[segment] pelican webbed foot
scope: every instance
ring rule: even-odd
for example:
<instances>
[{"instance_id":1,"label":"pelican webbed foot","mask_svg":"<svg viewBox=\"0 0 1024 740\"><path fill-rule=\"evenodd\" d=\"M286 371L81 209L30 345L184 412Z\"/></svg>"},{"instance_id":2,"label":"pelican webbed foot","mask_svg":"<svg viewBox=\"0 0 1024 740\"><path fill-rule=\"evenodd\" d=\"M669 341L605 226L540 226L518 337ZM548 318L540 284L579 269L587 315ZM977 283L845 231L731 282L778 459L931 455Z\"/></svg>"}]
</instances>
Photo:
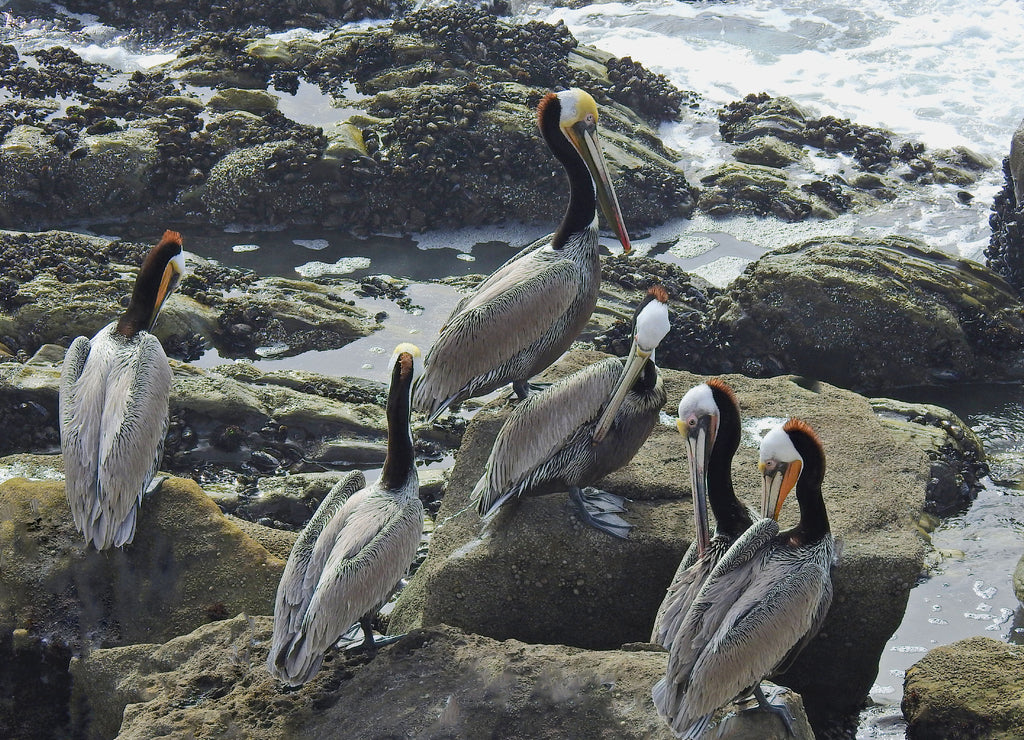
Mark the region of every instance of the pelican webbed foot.
<instances>
[{"instance_id":1,"label":"pelican webbed foot","mask_svg":"<svg viewBox=\"0 0 1024 740\"><path fill-rule=\"evenodd\" d=\"M352 654L368 653L373 656L379 647L391 644L403 638L405 634L384 636L378 638L374 636L373 627L374 615L366 615L360 619L358 626L364 636L362 642L354 641L344 648L345 652ZM354 626L345 636L353 634L358 629Z\"/></svg>"},{"instance_id":2,"label":"pelican webbed foot","mask_svg":"<svg viewBox=\"0 0 1024 740\"><path fill-rule=\"evenodd\" d=\"M586 524L611 535L623 539L627 538L633 526L617 515L626 511L624 503L627 499L592 487L582 488L573 486L570 490L570 497L576 505L581 518Z\"/></svg>"},{"instance_id":3,"label":"pelican webbed foot","mask_svg":"<svg viewBox=\"0 0 1024 740\"><path fill-rule=\"evenodd\" d=\"M793 724L795 719L792 713L786 704L782 703L778 704L772 703L766 696L760 684L758 684L754 691L754 696L758 703L758 709L764 711L770 712L777 715L783 723L789 736L794 736ZM778 687L778 691L774 692L772 698L776 698L778 694L786 690L782 687Z\"/></svg>"}]
</instances>

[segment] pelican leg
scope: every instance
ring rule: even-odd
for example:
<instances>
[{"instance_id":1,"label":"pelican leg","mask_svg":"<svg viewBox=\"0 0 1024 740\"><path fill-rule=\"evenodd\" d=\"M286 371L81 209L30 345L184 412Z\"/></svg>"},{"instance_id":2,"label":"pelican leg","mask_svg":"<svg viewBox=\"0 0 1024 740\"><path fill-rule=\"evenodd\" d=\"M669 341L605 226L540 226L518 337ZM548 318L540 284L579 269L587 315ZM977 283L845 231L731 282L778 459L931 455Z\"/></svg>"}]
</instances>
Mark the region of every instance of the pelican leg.
<instances>
[{"instance_id":1,"label":"pelican leg","mask_svg":"<svg viewBox=\"0 0 1024 740\"><path fill-rule=\"evenodd\" d=\"M384 636L378 639L375 639L372 626L374 614L366 614L359 621L359 625L363 633L364 638L362 642L347 648L347 652L352 653L358 653L367 652L373 655L380 646L388 645L398 641L406 635L398 635Z\"/></svg>"},{"instance_id":2,"label":"pelican leg","mask_svg":"<svg viewBox=\"0 0 1024 740\"><path fill-rule=\"evenodd\" d=\"M781 719L790 737L794 735L793 727L794 717L788 707L783 703L779 704L775 704L769 701L759 683L754 691L754 696L757 700L760 709L777 715ZM773 698L778 695L773 693Z\"/></svg>"},{"instance_id":3,"label":"pelican leg","mask_svg":"<svg viewBox=\"0 0 1024 740\"><path fill-rule=\"evenodd\" d=\"M512 382L513 390L519 401L525 400L529 395L543 390L549 387L552 383L537 383L526 381L518 380Z\"/></svg>"},{"instance_id":4,"label":"pelican leg","mask_svg":"<svg viewBox=\"0 0 1024 740\"><path fill-rule=\"evenodd\" d=\"M633 526L617 515L617 512L626 512L623 503L625 499L593 488L582 489L574 485L570 490L570 497L576 505L581 518L585 523L610 535L624 539L628 537L630 530Z\"/></svg>"}]
</instances>

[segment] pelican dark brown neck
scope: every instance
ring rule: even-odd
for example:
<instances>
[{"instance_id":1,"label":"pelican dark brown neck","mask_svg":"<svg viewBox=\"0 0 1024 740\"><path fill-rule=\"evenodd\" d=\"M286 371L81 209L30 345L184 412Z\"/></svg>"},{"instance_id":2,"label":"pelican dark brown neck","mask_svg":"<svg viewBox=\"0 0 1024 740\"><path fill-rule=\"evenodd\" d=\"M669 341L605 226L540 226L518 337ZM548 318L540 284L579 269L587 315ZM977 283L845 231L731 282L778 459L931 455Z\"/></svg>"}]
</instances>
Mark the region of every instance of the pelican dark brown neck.
<instances>
[{"instance_id":1,"label":"pelican dark brown neck","mask_svg":"<svg viewBox=\"0 0 1024 740\"><path fill-rule=\"evenodd\" d=\"M748 510L736 497L731 474L732 461L739 446L741 433L739 411L734 397L720 385L712 381L709 385L719 413L719 427L708 465L708 502L716 521L716 530L734 539L744 532L752 523Z\"/></svg>"},{"instance_id":2,"label":"pelican dark brown neck","mask_svg":"<svg viewBox=\"0 0 1024 740\"><path fill-rule=\"evenodd\" d=\"M822 492L822 485L825 468L824 454L820 443L817 438L800 429L788 430L789 437L803 460L802 471L795 489L800 511L800 522L787 533L790 541L797 545L806 545L819 541L829 533L830 527Z\"/></svg>"},{"instance_id":3,"label":"pelican dark brown neck","mask_svg":"<svg viewBox=\"0 0 1024 740\"><path fill-rule=\"evenodd\" d=\"M159 309L160 293L164 274L172 260L183 251L180 236L173 232L167 232L161 242L150 250L143 262L138 273L130 301L125 311L120 317L115 331L126 337L133 337L142 331L151 331L154 322Z\"/></svg>"},{"instance_id":4,"label":"pelican dark brown neck","mask_svg":"<svg viewBox=\"0 0 1024 740\"><path fill-rule=\"evenodd\" d=\"M566 212L552 240L552 246L557 249L563 247L572 235L584 231L592 224L596 216L597 199L594 182L586 163L560 128L561 102L557 95L549 93L542 101L538 109L539 126L543 137L554 155L563 165L569 180L570 196Z\"/></svg>"},{"instance_id":5,"label":"pelican dark brown neck","mask_svg":"<svg viewBox=\"0 0 1024 740\"><path fill-rule=\"evenodd\" d=\"M388 429L387 452L381 475L381 484L385 489L396 490L403 488L414 470L415 458L410 423L411 401L411 390L413 375L413 358L411 354L404 352L398 356L393 369L386 410Z\"/></svg>"}]
</instances>

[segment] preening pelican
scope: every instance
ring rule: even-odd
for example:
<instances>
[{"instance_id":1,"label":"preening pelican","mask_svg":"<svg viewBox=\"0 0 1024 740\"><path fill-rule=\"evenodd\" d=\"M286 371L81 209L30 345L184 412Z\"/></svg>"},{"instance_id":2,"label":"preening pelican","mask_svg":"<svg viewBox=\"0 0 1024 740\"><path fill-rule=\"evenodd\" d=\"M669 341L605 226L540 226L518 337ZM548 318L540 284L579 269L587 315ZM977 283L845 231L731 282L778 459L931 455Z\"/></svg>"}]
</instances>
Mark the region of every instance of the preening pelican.
<instances>
[{"instance_id":1,"label":"preening pelican","mask_svg":"<svg viewBox=\"0 0 1024 740\"><path fill-rule=\"evenodd\" d=\"M696 738L704 732L716 709L734 699L754 694L763 708L778 712L789 728L792 720L787 709L769 704L760 687L761 680L786 666L821 626L832 600L831 570L836 554L821 489L825 466L821 441L807 424L794 418L765 436L760 449L760 466L764 479L763 510L771 515L758 521L739 538L717 564L685 616L671 646L666 676L655 685L652 694L656 707L679 737ZM801 519L794 528L780 532L776 519L785 499L795 484Z\"/></svg>"},{"instance_id":2,"label":"preening pelican","mask_svg":"<svg viewBox=\"0 0 1024 740\"><path fill-rule=\"evenodd\" d=\"M173 374L159 340L149 332L162 306L177 286L185 270L180 234L168 230L142 263L128 307L119 319L102 328L91 340L81 335L72 342L63 362L59 395L59 410L66 493L76 527L98 550L122 546L133 541L139 505L160 463L168 421L168 402Z\"/></svg>"},{"instance_id":3,"label":"preening pelican","mask_svg":"<svg viewBox=\"0 0 1024 740\"><path fill-rule=\"evenodd\" d=\"M635 315L635 336L628 359L608 358L580 370L529 397L514 409L498 434L484 472L473 493L479 512L487 518L511 498L568 490L579 507L583 521L617 537L627 537L631 526L616 514L624 511L623 498L593 489L583 489L628 463L647 439L667 398L654 359L655 348L670 329L666 291L660 286L652 287Z\"/></svg>"},{"instance_id":4,"label":"preening pelican","mask_svg":"<svg viewBox=\"0 0 1024 740\"><path fill-rule=\"evenodd\" d=\"M614 229L627 253L631 249L614 190L607 172L597 133L598 110L592 97L580 89L547 94L538 106L539 128L549 147L565 168L570 183L570 200L558 231L528 246L492 274L455 308L424 360L424 372L414 391L414 406L432 420L447 407L454 407L468 398L484 395L510 382L520 399L529 394L528 380L554 362L569 347L586 324L596 304L600 280L596 207L599 203L610 226Z\"/></svg>"},{"instance_id":5,"label":"preening pelican","mask_svg":"<svg viewBox=\"0 0 1024 740\"><path fill-rule=\"evenodd\" d=\"M740 442L741 433L739 408L733 390L722 379L714 378L689 390L679 403L677 426L686 441L695 519L695 538L680 564L658 613L652 633L652 640L669 648L681 621L714 567L729 548L759 517L736 498L731 475L731 463ZM717 530L711 537L707 511L708 503L715 517Z\"/></svg>"},{"instance_id":6,"label":"preening pelican","mask_svg":"<svg viewBox=\"0 0 1024 740\"><path fill-rule=\"evenodd\" d=\"M415 557L424 522L424 511L418 496L419 485L410 426L410 390L418 368L420 351L409 343L396 347L387 404L388 444L386 457L380 479L367 487L362 472L352 472L332 488L294 544L277 590L272 643L267 662L269 672L293 687L308 682L319 670L325 653L357 620L363 628L365 648L375 647L371 625L373 617L396 589Z\"/></svg>"}]
</instances>

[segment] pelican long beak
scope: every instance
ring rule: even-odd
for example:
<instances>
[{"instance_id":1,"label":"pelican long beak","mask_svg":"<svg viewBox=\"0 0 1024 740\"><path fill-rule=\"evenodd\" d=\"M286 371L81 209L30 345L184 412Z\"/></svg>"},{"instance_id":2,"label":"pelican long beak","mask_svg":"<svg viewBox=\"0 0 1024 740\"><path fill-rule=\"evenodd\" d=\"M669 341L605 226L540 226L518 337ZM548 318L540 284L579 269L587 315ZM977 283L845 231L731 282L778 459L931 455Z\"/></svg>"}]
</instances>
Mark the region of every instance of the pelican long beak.
<instances>
[{"instance_id":1,"label":"pelican long beak","mask_svg":"<svg viewBox=\"0 0 1024 740\"><path fill-rule=\"evenodd\" d=\"M181 253L170 260L164 269L158 289L152 315L148 326L152 327L164 303L177 287L180 282L185 271L184 257Z\"/></svg>"},{"instance_id":2,"label":"pelican long beak","mask_svg":"<svg viewBox=\"0 0 1024 740\"><path fill-rule=\"evenodd\" d=\"M598 202L608 224L615 232L623 247L624 254L632 250L614 188L606 168L605 161L595 125L586 121L580 121L565 130L570 140L583 158L595 183Z\"/></svg>"},{"instance_id":3,"label":"pelican long beak","mask_svg":"<svg viewBox=\"0 0 1024 740\"><path fill-rule=\"evenodd\" d=\"M634 341L622 372L611 396L595 428L592 438L593 445L603 441L613 422L617 412L637 377L654 351L641 350L635 340Z\"/></svg>"},{"instance_id":4,"label":"pelican long beak","mask_svg":"<svg viewBox=\"0 0 1024 740\"><path fill-rule=\"evenodd\" d=\"M799 459L788 463L780 462L774 471L769 473L764 462L758 463L763 476L762 517L778 520L781 509L786 498L795 486L803 466Z\"/></svg>"},{"instance_id":5,"label":"pelican long beak","mask_svg":"<svg viewBox=\"0 0 1024 740\"><path fill-rule=\"evenodd\" d=\"M707 499L707 472L717 430L717 420L711 415L699 417L696 424L691 430L682 419L677 420L677 428L686 441L688 460L693 496L695 523L695 534L698 550L698 556L702 556L710 547L710 526Z\"/></svg>"}]
</instances>

